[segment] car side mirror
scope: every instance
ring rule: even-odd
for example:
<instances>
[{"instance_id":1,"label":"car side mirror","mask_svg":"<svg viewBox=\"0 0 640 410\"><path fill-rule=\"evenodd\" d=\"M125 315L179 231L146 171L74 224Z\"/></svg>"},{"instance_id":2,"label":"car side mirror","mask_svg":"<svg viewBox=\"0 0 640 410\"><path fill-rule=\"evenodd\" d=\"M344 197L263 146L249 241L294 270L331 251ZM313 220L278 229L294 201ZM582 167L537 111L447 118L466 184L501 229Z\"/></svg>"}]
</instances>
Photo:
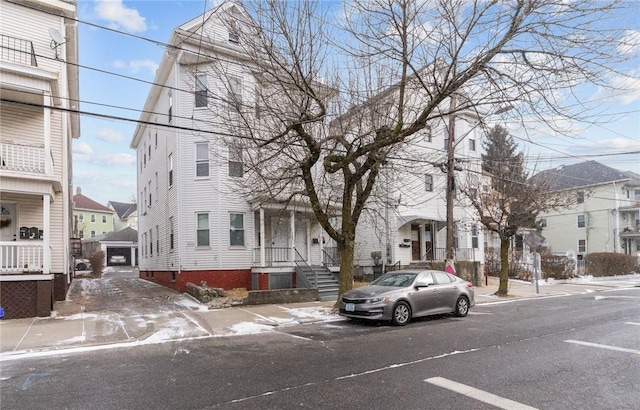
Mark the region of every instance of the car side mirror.
<instances>
[{"instance_id":1,"label":"car side mirror","mask_svg":"<svg viewBox=\"0 0 640 410\"><path fill-rule=\"evenodd\" d=\"M425 287L428 287L429 285L428 283L424 282L418 282L415 284L415 288L417 289Z\"/></svg>"}]
</instances>

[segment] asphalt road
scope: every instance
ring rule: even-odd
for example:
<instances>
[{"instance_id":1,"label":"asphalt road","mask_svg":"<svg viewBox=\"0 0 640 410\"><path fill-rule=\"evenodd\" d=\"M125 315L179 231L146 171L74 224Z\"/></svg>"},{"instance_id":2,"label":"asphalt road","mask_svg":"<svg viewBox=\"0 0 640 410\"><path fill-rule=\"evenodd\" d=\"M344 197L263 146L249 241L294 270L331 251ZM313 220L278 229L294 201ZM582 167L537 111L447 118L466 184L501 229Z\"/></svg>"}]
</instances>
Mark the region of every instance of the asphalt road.
<instances>
[{"instance_id":1,"label":"asphalt road","mask_svg":"<svg viewBox=\"0 0 640 410\"><path fill-rule=\"evenodd\" d=\"M210 408L233 409L498 409L640 409L640 287L623 290L477 306L466 319L443 316L416 321L405 327L353 323L346 321L288 327L272 333L198 340L13 361L2 364L0 396L1 409L193 409Z\"/></svg>"}]
</instances>

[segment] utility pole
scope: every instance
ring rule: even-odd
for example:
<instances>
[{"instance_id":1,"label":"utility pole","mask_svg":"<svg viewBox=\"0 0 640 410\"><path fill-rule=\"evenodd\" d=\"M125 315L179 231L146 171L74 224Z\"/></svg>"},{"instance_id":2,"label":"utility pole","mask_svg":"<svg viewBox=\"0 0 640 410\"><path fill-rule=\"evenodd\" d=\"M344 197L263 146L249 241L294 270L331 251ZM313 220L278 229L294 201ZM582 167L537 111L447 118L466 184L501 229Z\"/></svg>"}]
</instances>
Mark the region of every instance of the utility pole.
<instances>
[{"instance_id":1,"label":"utility pole","mask_svg":"<svg viewBox=\"0 0 640 410\"><path fill-rule=\"evenodd\" d=\"M450 95L450 108L448 132L447 159L447 181L446 204L446 258L450 260L454 258L454 222L453 213L454 203L455 181L454 173L455 169L455 158L454 154L455 148L455 112L456 104L455 95Z\"/></svg>"}]
</instances>

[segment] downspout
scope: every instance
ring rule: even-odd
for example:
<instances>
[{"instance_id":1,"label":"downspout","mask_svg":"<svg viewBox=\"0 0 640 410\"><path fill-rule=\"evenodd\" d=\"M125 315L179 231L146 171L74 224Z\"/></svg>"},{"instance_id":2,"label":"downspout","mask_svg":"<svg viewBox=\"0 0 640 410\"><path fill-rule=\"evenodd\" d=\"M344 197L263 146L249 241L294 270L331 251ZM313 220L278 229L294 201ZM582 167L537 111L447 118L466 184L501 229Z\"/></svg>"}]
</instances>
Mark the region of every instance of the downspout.
<instances>
[{"instance_id":1,"label":"downspout","mask_svg":"<svg viewBox=\"0 0 640 410\"><path fill-rule=\"evenodd\" d=\"M618 193L615 181L612 182L614 189L614 227L615 225L614 232L614 244L613 249L614 253L619 253L619 243L618 238L620 230L619 222L619 200Z\"/></svg>"}]
</instances>

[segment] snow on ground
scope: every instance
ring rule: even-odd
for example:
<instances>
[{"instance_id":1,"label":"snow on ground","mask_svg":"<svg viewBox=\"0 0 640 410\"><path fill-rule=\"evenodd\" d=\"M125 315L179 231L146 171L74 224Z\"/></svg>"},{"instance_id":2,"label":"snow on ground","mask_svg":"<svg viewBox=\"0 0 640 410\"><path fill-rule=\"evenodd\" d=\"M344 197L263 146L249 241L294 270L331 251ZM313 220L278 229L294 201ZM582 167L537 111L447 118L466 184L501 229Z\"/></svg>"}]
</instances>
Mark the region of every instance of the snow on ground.
<instances>
[{"instance_id":1,"label":"snow on ground","mask_svg":"<svg viewBox=\"0 0 640 410\"><path fill-rule=\"evenodd\" d=\"M231 332L237 335L244 334L252 334L264 332L269 332L274 330L273 326L267 325L251 322L242 322L234 325L230 328Z\"/></svg>"}]
</instances>

